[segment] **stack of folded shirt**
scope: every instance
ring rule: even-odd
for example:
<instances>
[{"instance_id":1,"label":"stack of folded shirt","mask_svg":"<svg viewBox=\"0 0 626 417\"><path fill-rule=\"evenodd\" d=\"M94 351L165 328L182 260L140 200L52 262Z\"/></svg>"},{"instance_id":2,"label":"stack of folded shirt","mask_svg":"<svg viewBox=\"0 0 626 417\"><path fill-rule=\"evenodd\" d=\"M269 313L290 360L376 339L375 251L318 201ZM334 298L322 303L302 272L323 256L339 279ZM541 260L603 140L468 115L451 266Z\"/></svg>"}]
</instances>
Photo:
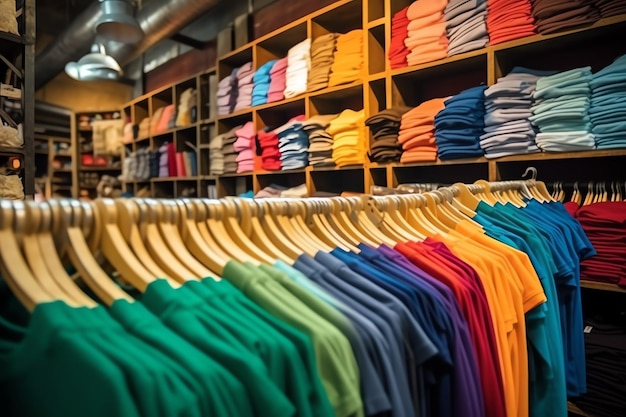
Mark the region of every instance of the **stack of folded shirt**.
<instances>
[{"instance_id":1,"label":"stack of folded shirt","mask_svg":"<svg viewBox=\"0 0 626 417\"><path fill-rule=\"evenodd\" d=\"M446 24L444 16L444 10L447 4L447 0L417 0L410 5L407 11L407 16L409 20L408 29L408 33L405 43L410 52L407 56L407 61L408 65L416 65L441 59L446 57L448 53L448 40L446 36Z\"/></svg>"},{"instance_id":2,"label":"stack of folded shirt","mask_svg":"<svg viewBox=\"0 0 626 417\"><path fill-rule=\"evenodd\" d=\"M250 107L252 103L252 93L254 86L253 81L254 73L252 62L248 62L239 68L237 75L237 98L234 111L242 110Z\"/></svg>"},{"instance_id":3,"label":"stack of folded shirt","mask_svg":"<svg viewBox=\"0 0 626 417\"><path fill-rule=\"evenodd\" d=\"M235 149L234 145L238 138L235 132L243 126L236 126L228 132L223 135L222 144L222 152L224 164L223 174L229 174L236 173L238 166L237 159L238 153Z\"/></svg>"},{"instance_id":4,"label":"stack of folded shirt","mask_svg":"<svg viewBox=\"0 0 626 417\"><path fill-rule=\"evenodd\" d=\"M336 44L329 79L328 86L334 86L349 83L359 79L362 75L364 65L363 52L363 31L360 29L355 29L345 34L339 35L336 40Z\"/></svg>"},{"instance_id":5,"label":"stack of folded shirt","mask_svg":"<svg viewBox=\"0 0 626 417\"><path fill-rule=\"evenodd\" d=\"M488 44L489 40L486 23L487 15L487 0L451 0L444 10L446 25L446 34L449 41L448 50L448 56L454 55L482 48Z\"/></svg>"},{"instance_id":6,"label":"stack of folded shirt","mask_svg":"<svg viewBox=\"0 0 626 417\"><path fill-rule=\"evenodd\" d=\"M365 122L364 110L356 111L350 109L346 109L330 122L327 132L333 136L333 143L332 147L333 151L332 156L336 166L340 167L352 165L361 165L365 163L366 149L364 120Z\"/></svg>"},{"instance_id":7,"label":"stack of folded shirt","mask_svg":"<svg viewBox=\"0 0 626 417\"><path fill-rule=\"evenodd\" d=\"M535 34L535 21L533 18L532 9L530 0L488 0L487 27L489 35L489 44L493 45Z\"/></svg>"},{"instance_id":8,"label":"stack of folded shirt","mask_svg":"<svg viewBox=\"0 0 626 417\"><path fill-rule=\"evenodd\" d=\"M402 146L403 152L400 159L401 163L411 163L425 161L435 161L437 158L437 149L434 132L435 129L434 122L436 116L444 107L445 98L435 98L421 103L420 105L406 112L401 116L401 120L398 141Z\"/></svg>"},{"instance_id":9,"label":"stack of folded shirt","mask_svg":"<svg viewBox=\"0 0 626 417\"><path fill-rule=\"evenodd\" d=\"M334 162L332 158L332 154L333 136L326 131L331 121L337 115L315 115L302 122L304 131L307 133L309 140L309 165L314 166L333 166Z\"/></svg>"},{"instance_id":10,"label":"stack of folded shirt","mask_svg":"<svg viewBox=\"0 0 626 417\"><path fill-rule=\"evenodd\" d=\"M402 116L411 108L402 106L398 106L392 108L383 110L368 118L364 123L369 127L371 135L370 134L369 156L371 162L382 162L399 161L402 154L402 147L398 139Z\"/></svg>"},{"instance_id":11,"label":"stack of folded shirt","mask_svg":"<svg viewBox=\"0 0 626 417\"><path fill-rule=\"evenodd\" d=\"M532 96L535 90L537 79L542 76L551 75L555 72L537 71L516 67L506 76L498 79L496 83L485 90L485 124L484 133L480 138L480 146L484 150L486 158L496 158L510 155L531 153L539 151L535 143L535 131L528 118L532 115L531 109L533 102Z\"/></svg>"},{"instance_id":12,"label":"stack of folded shirt","mask_svg":"<svg viewBox=\"0 0 626 417\"><path fill-rule=\"evenodd\" d=\"M255 199L262 198L276 198L281 196L281 192L287 190L287 187L281 185L273 184L268 185L270 186L265 187L256 193L254 196Z\"/></svg>"},{"instance_id":13,"label":"stack of folded shirt","mask_svg":"<svg viewBox=\"0 0 626 417\"><path fill-rule=\"evenodd\" d=\"M257 132L257 138L261 153L262 169L270 171L281 170L281 161L280 159L281 155L279 149L279 142L277 134L270 128L267 128Z\"/></svg>"},{"instance_id":14,"label":"stack of folded shirt","mask_svg":"<svg viewBox=\"0 0 626 417\"><path fill-rule=\"evenodd\" d=\"M483 133L485 112L484 103L484 93L486 86L482 85L467 89L445 101L445 108L435 116L435 134L439 159L445 160L483 156L483 151L479 145L480 137Z\"/></svg>"},{"instance_id":15,"label":"stack of folded shirt","mask_svg":"<svg viewBox=\"0 0 626 417\"><path fill-rule=\"evenodd\" d=\"M603 202L582 206L575 214L597 253L596 256L584 260L581 264L581 279L606 282L626 286L626 239L626 202L617 201L615 202Z\"/></svg>"},{"instance_id":16,"label":"stack of folded shirt","mask_svg":"<svg viewBox=\"0 0 626 417\"><path fill-rule=\"evenodd\" d=\"M268 102L268 93L271 81L270 71L276 62L276 60L270 60L259 67L253 77L253 85L251 106L255 106L264 104Z\"/></svg>"},{"instance_id":17,"label":"stack of folded shirt","mask_svg":"<svg viewBox=\"0 0 626 417\"><path fill-rule=\"evenodd\" d=\"M311 69L308 75L308 80L307 87L308 91L316 91L327 87L329 79L331 67L333 63L333 57L335 49L336 40L339 34L335 33L330 33L316 38L311 45Z\"/></svg>"},{"instance_id":18,"label":"stack of folded shirt","mask_svg":"<svg viewBox=\"0 0 626 417\"><path fill-rule=\"evenodd\" d=\"M602 18L604 18L626 13L626 3L622 0L594 0L594 4L599 11Z\"/></svg>"},{"instance_id":19,"label":"stack of folded shirt","mask_svg":"<svg viewBox=\"0 0 626 417\"><path fill-rule=\"evenodd\" d=\"M536 144L542 151L566 151L587 150L595 148L594 137L592 133L588 111L591 93L590 83L592 76L591 67L583 67L540 78L537 81L533 99L532 115L528 118L540 130L536 135Z\"/></svg>"},{"instance_id":20,"label":"stack of folded shirt","mask_svg":"<svg viewBox=\"0 0 626 417\"><path fill-rule=\"evenodd\" d=\"M594 5L594 0L531 0L532 6L532 11L536 24L538 33L547 34L557 32L579 26L592 24L600 18L600 13Z\"/></svg>"},{"instance_id":21,"label":"stack of folded shirt","mask_svg":"<svg viewBox=\"0 0 626 417\"><path fill-rule=\"evenodd\" d=\"M270 71L270 76L271 80L269 85L267 101L269 103L279 101L285 99L284 92L286 85L287 56L285 57L276 61L272 67Z\"/></svg>"},{"instance_id":22,"label":"stack of folded shirt","mask_svg":"<svg viewBox=\"0 0 626 417\"><path fill-rule=\"evenodd\" d=\"M307 132L303 130L302 120L306 119L304 115L300 115L291 119L285 124L274 130L278 137L280 156L280 160L283 170L287 170L303 168L308 165L308 153L309 141Z\"/></svg>"},{"instance_id":23,"label":"stack of folded shirt","mask_svg":"<svg viewBox=\"0 0 626 417\"><path fill-rule=\"evenodd\" d=\"M226 134L219 134L210 139L209 146L209 175L222 175L224 172L224 156L223 152L224 140Z\"/></svg>"},{"instance_id":24,"label":"stack of folded shirt","mask_svg":"<svg viewBox=\"0 0 626 417\"><path fill-rule=\"evenodd\" d=\"M290 98L306 92L307 88L308 73L310 69L310 56L311 40L308 38L289 49L287 59L286 78L284 94L284 98Z\"/></svg>"},{"instance_id":25,"label":"stack of folded shirt","mask_svg":"<svg viewBox=\"0 0 626 417\"><path fill-rule=\"evenodd\" d=\"M237 76L238 68L235 68L232 72L218 83L217 98L217 111L219 115L225 115L230 113L233 111L237 101L238 89L237 91L238 80Z\"/></svg>"},{"instance_id":26,"label":"stack of folded shirt","mask_svg":"<svg viewBox=\"0 0 626 417\"><path fill-rule=\"evenodd\" d=\"M407 67L407 55L411 52L406 46L404 42L408 35L408 28L409 20L407 16L408 5L392 16L391 26L391 39L388 54L391 69Z\"/></svg>"},{"instance_id":27,"label":"stack of folded shirt","mask_svg":"<svg viewBox=\"0 0 626 417\"><path fill-rule=\"evenodd\" d=\"M234 149L237 154L236 158L237 166L237 173L254 171L254 152L255 148L254 145L255 133L253 128L253 124L250 120L240 128L235 131L237 138L234 144Z\"/></svg>"},{"instance_id":28,"label":"stack of folded shirt","mask_svg":"<svg viewBox=\"0 0 626 417\"><path fill-rule=\"evenodd\" d=\"M623 310L618 306L611 308L612 304L618 303L604 303L608 310L584 321L584 344L587 388L587 392L573 401L578 407L588 415L608 417L623 417L626 409L626 401L624 385L626 378L626 369L623 365L626 361L626 325L623 318Z\"/></svg>"},{"instance_id":29,"label":"stack of folded shirt","mask_svg":"<svg viewBox=\"0 0 626 417\"><path fill-rule=\"evenodd\" d=\"M626 148L626 104L626 54L617 59L611 64L593 75L590 84L592 90L589 111L589 115L592 126L592 131L598 149L605 149Z\"/></svg>"}]
</instances>

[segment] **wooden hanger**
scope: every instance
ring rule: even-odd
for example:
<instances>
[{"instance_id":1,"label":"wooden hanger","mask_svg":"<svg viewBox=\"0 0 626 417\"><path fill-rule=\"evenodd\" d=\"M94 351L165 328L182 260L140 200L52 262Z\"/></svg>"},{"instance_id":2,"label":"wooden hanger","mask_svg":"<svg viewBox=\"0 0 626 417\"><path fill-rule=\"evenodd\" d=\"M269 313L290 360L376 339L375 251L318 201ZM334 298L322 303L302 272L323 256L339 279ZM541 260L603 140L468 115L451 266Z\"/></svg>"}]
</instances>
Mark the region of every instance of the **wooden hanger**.
<instances>
[{"instance_id":1,"label":"wooden hanger","mask_svg":"<svg viewBox=\"0 0 626 417\"><path fill-rule=\"evenodd\" d=\"M481 191L478 194L479 198L486 202L492 206L499 202L495 197L491 191L491 186L489 182L485 180L477 180L473 184L479 186Z\"/></svg>"},{"instance_id":2,"label":"wooden hanger","mask_svg":"<svg viewBox=\"0 0 626 417\"><path fill-rule=\"evenodd\" d=\"M382 244L392 246L396 243L392 239L384 234L372 224L365 224L359 217L357 211L361 204L361 198L357 196L358 197L338 197L334 199L338 204L338 212L343 222L351 225L361 233L367 240L363 243L367 243L371 246L376 247Z\"/></svg>"},{"instance_id":3,"label":"wooden hanger","mask_svg":"<svg viewBox=\"0 0 626 417\"><path fill-rule=\"evenodd\" d=\"M60 298L66 300L70 305L86 307L94 307L99 305L79 288L65 269L60 258L51 233L53 222L59 223L60 218L54 218L47 202L37 203L29 200L24 206L28 225L23 241L23 247L29 264L36 278L41 274L43 276L48 275L48 279L55 283L60 291Z\"/></svg>"},{"instance_id":4,"label":"wooden hanger","mask_svg":"<svg viewBox=\"0 0 626 417\"><path fill-rule=\"evenodd\" d=\"M304 249L308 249L306 245L293 243L299 236L291 237L283 234L281 230L276 224L273 217L269 213L268 206L265 202L253 199L249 200L238 199L242 207L242 218L246 218L245 206L252 210L249 218L252 237L261 240L267 240L280 251L276 257L285 262L291 264L303 253ZM283 202L284 206L289 203Z\"/></svg>"},{"instance_id":5,"label":"wooden hanger","mask_svg":"<svg viewBox=\"0 0 626 417\"><path fill-rule=\"evenodd\" d=\"M141 292L145 292L146 287L157 278L148 270L144 266L137 258L126 242L121 233L117 224L118 216L115 202L111 199L96 199L93 203L93 212L95 221L102 223L102 235L100 243L100 248L102 252L111 265L116 269L124 280Z\"/></svg>"},{"instance_id":6,"label":"wooden hanger","mask_svg":"<svg viewBox=\"0 0 626 417\"><path fill-rule=\"evenodd\" d=\"M469 217L473 217L476 215L475 211L480 201L476 196L472 193L467 185L463 183L455 183L452 187L454 194L454 198L453 205L456 201L455 207L464 214Z\"/></svg>"},{"instance_id":7,"label":"wooden hanger","mask_svg":"<svg viewBox=\"0 0 626 417\"><path fill-rule=\"evenodd\" d=\"M165 270L166 275L178 283L183 283L190 280L198 279L200 277L189 269L187 265L183 264L173 252L170 247L164 240L159 227L163 217L162 212L164 207L154 199L134 199L133 201L138 207L140 213L140 223L139 227L142 232L142 238L149 255L164 272Z\"/></svg>"},{"instance_id":8,"label":"wooden hanger","mask_svg":"<svg viewBox=\"0 0 626 417\"><path fill-rule=\"evenodd\" d=\"M177 206L179 211L178 218L178 225L181 237L187 248L195 258L219 276L212 275L212 278L220 281L224 266L231 258L222 251L220 247L212 242L207 242L199 232L197 225L201 215L198 209L199 205L194 204L190 199L176 199L174 201ZM203 211L204 219L206 221L206 211Z\"/></svg>"},{"instance_id":9,"label":"wooden hanger","mask_svg":"<svg viewBox=\"0 0 626 417\"><path fill-rule=\"evenodd\" d=\"M10 200L0 199L0 271L4 280L21 304L30 312L34 311L36 305L47 302L55 301L54 297L43 289L35 278L22 255L14 229L16 226L18 233L24 224L20 224L21 219L16 219L14 215L14 210Z\"/></svg>"},{"instance_id":10,"label":"wooden hanger","mask_svg":"<svg viewBox=\"0 0 626 417\"><path fill-rule=\"evenodd\" d=\"M327 243L318 237L313 230L313 226L308 216L306 204L302 201L293 199L284 207L282 211L272 211L279 214L275 217L278 224L284 232L291 236L290 230L296 231L295 235L301 235L311 244L308 246L313 246L314 253L320 251L330 252L335 246Z\"/></svg>"},{"instance_id":11,"label":"wooden hanger","mask_svg":"<svg viewBox=\"0 0 626 417\"><path fill-rule=\"evenodd\" d=\"M374 204L374 201L371 196L363 195L364 196L347 197L353 202L352 206L353 212L356 215L358 223L372 232L377 234L381 241L390 246L395 246L396 243L405 241L404 237L391 228L388 227L383 224L383 213L380 213Z\"/></svg>"},{"instance_id":12,"label":"wooden hanger","mask_svg":"<svg viewBox=\"0 0 626 417\"><path fill-rule=\"evenodd\" d=\"M161 233L161 237L170 250L183 266L190 271L194 279L210 277L214 273L211 270L197 259L190 253L179 232L178 226L179 220L179 211L175 201L168 199L158 200L155 207L157 210L157 223Z\"/></svg>"},{"instance_id":13,"label":"wooden hanger","mask_svg":"<svg viewBox=\"0 0 626 417\"><path fill-rule=\"evenodd\" d=\"M587 189L587 193L584 200L583 205L590 205L593 201L595 195L594 192L594 185L593 181L589 181L588 184Z\"/></svg>"},{"instance_id":14,"label":"wooden hanger","mask_svg":"<svg viewBox=\"0 0 626 417\"><path fill-rule=\"evenodd\" d=\"M140 229L145 223L144 218L145 214L133 199L115 199L114 201L117 211L117 224L121 235L126 241L137 258L152 275L154 277L173 279L166 271L159 266L146 247Z\"/></svg>"},{"instance_id":15,"label":"wooden hanger","mask_svg":"<svg viewBox=\"0 0 626 417\"><path fill-rule=\"evenodd\" d=\"M351 231L343 227L334 214L334 209L328 198L320 198L318 202L320 206L320 215L325 219L327 224L346 242L354 248L358 248L358 245L363 241L354 236L354 235Z\"/></svg>"},{"instance_id":16,"label":"wooden hanger","mask_svg":"<svg viewBox=\"0 0 626 417\"><path fill-rule=\"evenodd\" d=\"M270 238L261 224L260 219L261 214L259 205L253 200L247 199L236 198L223 200L224 204L233 204L236 218L238 220L241 232L247 237L261 250L273 258L278 259L286 263L290 264L294 262L301 252L294 248L288 240L281 239L277 237Z\"/></svg>"},{"instance_id":17,"label":"wooden hanger","mask_svg":"<svg viewBox=\"0 0 626 417\"><path fill-rule=\"evenodd\" d=\"M18 230L18 240L27 263L39 285L49 294L56 299L65 301L67 304L75 307L82 306L80 302L69 294L65 292L64 288L58 284L56 280L50 273L48 269L43 255L36 235L41 225L41 213L34 208L27 212L24 202L16 200L13 204L15 228ZM54 254L48 254L49 258Z\"/></svg>"},{"instance_id":18,"label":"wooden hanger","mask_svg":"<svg viewBox=\"0 0 626 417\"><path fill-rule=\"evenodd\" d=\"M350 220L346 212L346 200L340 197L333 198L329 198L327 202L330 206L331 215L332 215L340 227L341 227L349 233L355 241L360 242L372 247L377 247L380 243L380 241L378 242L369 235L363 232L358 226L356 222Z\"/></svg>"},{"instance_id":19,"label":"wooden hanger","mask_svg":"<svg viewBox=\"0 0 626 417\"><path fill-rule=\"evenodd\" d=\"M308 229L300 231L295 229L295 225L290 222L288 218L291 214L291 210L295 205L294 201L290 199L281 201L268 199L253 200L259 207L259 213L262 220L262 226L266 231L269 237L274 239L286 241L299 257L302 252L312 257L319 251L318 242L313 240L310 236L314 236ZM281 214L285 212L285 217Z\"/></svg>"},{"instance_id":20,"label":"wooden hanger","mask_svg":"<svg viewBox=\"0 0 626 417\"><path fill-rule=\"evenodd\" d=\"M130 302L135 300L122 290L102 269L93 255L86 241L81 227L89 226L92 231L100 235L97 230L101 225L94 221L93 210L91 205L74 200L49 200L48 204L53 218L53 222L61 225L61 229L68 243L67 253L72 265L78 272L83 281L96 295L102 302L110 306L116 299L124 299Z\"/></svg>"},{"instance_id":21,"label":"wooden hanger","mask_svg":"<svg viewBox=\"0 0 626 417\"><path fill-rule=\"evenodd\" d=\"M204 199L192 199L188 201L193 208L190 212L191 219L194 223L202 240L204 241L207 247L214 248L214 252L219 256L220 262L223 261L222 269L231 259L238 259L222 246L224 245L232 245L234 251L238 251L238 249L232 241L220 242L214 237L213 233L209 231L208 224L208 209ZM252 256L246 259L253 259Z\"/></svg>"},{"instance_id":22,"label":"wooden hanger","mask_svg":"<svg viewBox=\"0 0 626 417\"><path fill-rule=\"evenodd\" d=\"M382 213L382 224L400 236L399 242L416 241L422 236L402 217L401 212L402 208L401 206L402 202L397 196L392 195L374 199L378 211Z\"/></svg>"},{"instance_id":23,"label":"wooden hanger","mask_svg":"<svg viewBox=\"0 0 626 417\"><path fill-rule=\"evenodd\" d=\"M232 200L228 199L223 199L219 201L222 208L222 222L230 236L237 242L239 246L245 248L257 258L257 260L263 263L271 265L276 261L276 257L272 253L267 251L262 247L257 246L242 229L239 223L237 208Z\"/></svg>"},{"instance_id":24,"label":"wooden hanger","mask_svg":"<svg viewBox=\"0 0 626 417\"><path fill-rule=\"evenodd\" d=\"M314 234L327 245L331 248L339 247L344 250L348 251L351 250L349 243L342 241L341 237L337 235L333 229L323 221L319 214L321 209L319 201L313 197L305 201L304 205L306 213L307 223Z\"/></svg>"},{"instance_id":25,"label":"wooden hanger","mask_svg":"<svg viewBox=\"0 0 626 417\"><path fill-rule=\"evenodd\" d=\"M440 202L438 197L431 192L424 192L424 193L411 196L424 202L412 211L419 211L423 213L427 221L436 229L441 233L447 233L450 229L454 229L456 225L455 221L447 218L445 213L441 211L439 206Z\"/></svg>"},{"instance_id":26,"label":"wooden hanger","mask_svg":"<svg viewBox=\"0 0 626 417\"><path fill-rule=\"evenodd\" d=\"M231 234L227 231L223 218L224 207L218 201L212 200L203 200L200 201L205 205L207 210L206 225L207 231L213 236L213 240L218 243L225 252L229 253L230 257L241 262L250 262L255 264L262 263L273 263L273 259L261 253L255 253L249 246L245 246L244 241L241 235Z\"/></svg>"},{"instance_id":27,"label":"wooden hanger","mask_svg":"<svg viewBox=\"0 0 626 417\"><path fill-rule=\"evenodd\" d=\"M408 200L408 205L409 209L404 213L404 217L410 225L415 235L421 240L425 239L429 236L436 234L440 232L427 218L422 210L420 210L421 205L425 204L425 200L421 198L419 194L415 193L416 194L411 194L400 197L404 200Z\"/></svg>"}]
</instances>

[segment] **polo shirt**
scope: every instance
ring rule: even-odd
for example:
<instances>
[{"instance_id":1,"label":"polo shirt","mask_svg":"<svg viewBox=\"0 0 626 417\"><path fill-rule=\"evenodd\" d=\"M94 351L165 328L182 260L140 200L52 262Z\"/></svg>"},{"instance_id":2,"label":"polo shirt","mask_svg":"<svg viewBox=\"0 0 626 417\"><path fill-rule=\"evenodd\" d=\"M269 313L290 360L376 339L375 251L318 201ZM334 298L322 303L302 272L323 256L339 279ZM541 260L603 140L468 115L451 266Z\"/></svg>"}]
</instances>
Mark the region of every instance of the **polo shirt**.
<instances>
[{"instance_id":1,"label":"polo shirt","mask_svg":"<svg viewBox=\"0 0 626 417\"><path fill-rule=\"evenodd\" d=\"M269 324L249 312L240 300L243 296L227 282L219 282L211 286L207 281L211 278L207 278L202 281L190 281L183 285L206 302L201 308L215 316L216 320L223 324L249 351L262 359L267 366L270 377L296 407L297 415L315 415L318 407L322 404L325 398L325 393L319 391L321 384L318 377L305 366L309 359L301 357L301 352L291 340L295 338L304 336L291 333L287 337ZM224 298L229 298L228 304ZM330 405L326 398L326 405Z\"/></svg>"},{"instance_id":2,"label":"polo shirt","mask_svg":"<svg viewBox=\"0 0 626 417\"><path fill-rule=\"evenodd\" d=\"M111 416L111 415L138 416L145 411L138 406L137 399L143 394L155 395L151 381L141 381L144 372L137 366L125 369L113 361L110 357L97 346L110 337L106 332L111 330L112 337L119 332L119 327L101 326L90 329L81 324L79 311L59 301L37 305L29 318L28 313L19 306L24 315L25 322L7 314L10 300L3 299L2 316L0 317L0 401L4 412L9 415L39 416L47 414L70 416ZM140 382L146 382L137 386L138 392L134 394L128 388L133 379L140 378ZM87 380L82 376L88 374L90 376ZM72 366L70 369L67 365L69 362Z\"/></svg>"},{"instance_id":3,"label":"polo shirt","mask_svg":"<svg viewBox=\"0 0 626 417\"><path fill-rule=\"evenodd\" d=\"M484 415L483 396L478 377L475 352L468 335L467 324L460 314L456 302L452 303L453 297L443 299L437 290L422 280L427 274L413 265L396 252L385 246L375 250L361 244L359 257L367 259L370 264L383 273L375 281L383 288L387 288L390 293L396 293L399 299L403 300L416 318L425 328L426 332L438 349L437 361L430 361L426 375L436 381L431 388L431 407L429 412L438 415ZM434 277L428 277L434 282Z\"/></svg>"},{"instance_id":4,"label":"polo shirt","mask_svg":"<svg viewBox=\"0 0 626 417\"><path fill-rule=\"evenodd\" d=\"M399 243L394 247L413 264L434 277L451 291L467 323L471 339L474 344L484 400L485 415L492 416L506 416L505 408L502 377L499 361L494 362L493 358L499 355L492 319L487 300L476 272L467 264L447 253L450 257L446 258L443 254L435 250L435 246L412 242L407 244Z\"/></svg>"},{"instance_id":5,"label":"polo shirt","mask_svg":"<svg viewBox=\"0 0 626 417\"><path fill-rule=\"evenodd\" d=\"M253 416L249 400L240 401L241 398L247 399L247 395L244 385L222 366L168 328L139 302L131 303L125 300L116 300L111 306L109 310L112 316L130 333L166 354L182 366L193 378L194 385L200 387L203 415L230 415Z\"/></svg>"},{"instance_id":6,"label":"polo shirt","mask_svg":"<svg viewBox=\"0 0 626 417\"><path fill-rule=\"evenodd\" d=\"M492 218L488 219L481 214L476 214L474 220L483 225L487 234L496 239L518 248L527 253L546 293L547 302L542 310L536 310L534 315L526 317L529 342L530 402L531 415L543 415L566 416L567 412L563 345L561 337L552 337L561 333L560 326L560 317L557 292L553 276L556 269L546 244L542 241L538 233L530 232L524 227L520 227L509 221L502 221ZM537 326L539 321L543 321L545 330L541 332Z\"/></svg>"},{"instance_id":7,"label":"polo shirt","mask_svg":"<svg viewBox=\"0 0 626 417\"><path fill-rule=\"evenodd\" d=\"M477 242L467 239L459 233L450 233L445 236L437 235L436 239L444 242L456 255L469 262L477 269L485 289L496 327L496 333L498 338L504 385L505 400L508 416L523 416L528 415L528 370L523 298L516 281L519 279L506 260L500 253Z\"/></svg>"},{"instance_id":8,"label":"polo shirt","mask_svg":"<svg viewBox=\"0 0 626 417\"><path fill-rule=\"evenodd\" d=\"M270 277L248 265L241 264L232 260L226 264L222 276L238 288L247 296L264 309L308 335L313 343L319 374L333 408L337 416L363 415L362 402L360 396L358 370L355 358L348 341L340 331L283 288Z\"/></svg>"},{"instance_id":9,"label":"polo shirt","mask_svg":"<svg viewBox=\"0 0 626 417\"><path fill-rule=\"evenodd\" d=\"M421 398L423 398L425 386L424 373L424 364L437 354L437 349L418 322L414 318L404 304L394 295L389 293L370 281L367 277L378 272L359 259L354 257L349 253L339 249L335 249L329 254L318 252L315 257L318 261L330 266L331 270L341 277L371 296L379 300L397 313L400 320L399 324L403 330L403 334L408 343L408 364L415 373L416 387ZM422 416L427 410L428 403L422 401L418 409Z\"/></svg>"},{"instance_id":10,"label":"polo shirt","mask_svg":"<svg viewBox=\"0 0 626 417\"><path fill-rule=\"evenodd\" d=\"M344 315L337 309L320 299L316 295L301 287L291 276L303 274L301 272L290 267L284 268L270 267L266 265L261 265L261 269L277 281L292 294L340 330L350 342L359 370L361 394L364 404L365 415L376 415L390 410L391 406L372 358L368 355L365 338L357 331L356 326ZM301 281L302 277L296 278Z\"/></svg>"},{"instance_id":11,"label":"polo shirt","mask_svg":"<svg viewBox=\"0 0 626 417\"><path fill-rule=\"evenodd\" d=\"M159 317L168 327L226 368L245 385L255 415L295 415L295 407L269 377L267 373L267 368L260 358L251 354L244 349L239 341L227 332L209 315L202 308L204 301L185 288L173 289L165 280L156 280L147 287L140 301L151 311Z\"/></svg>"},{"instance_id":12,"label":"polo shirt","mask_svg":"<svg viewBox=\"0 0 626 417\"><path fill-rule=\"evenodd\" d=\"M405 351L408 347L400 327L398 315L383 304L378 300L346 282L330 270L327 263L322 263L306 255L300 255L293 266L306 275L310 279L324 289L339 301L362 315L373 323L383 336L383 340L375 338L376 345L380 352L384 352L381 361L380 374L385 383L386 391L391 404L393 416L416 416L414 404L418 401L415 392L410 389L414 387L415 379L407 365Z\"/></svg>"}]
</instances>

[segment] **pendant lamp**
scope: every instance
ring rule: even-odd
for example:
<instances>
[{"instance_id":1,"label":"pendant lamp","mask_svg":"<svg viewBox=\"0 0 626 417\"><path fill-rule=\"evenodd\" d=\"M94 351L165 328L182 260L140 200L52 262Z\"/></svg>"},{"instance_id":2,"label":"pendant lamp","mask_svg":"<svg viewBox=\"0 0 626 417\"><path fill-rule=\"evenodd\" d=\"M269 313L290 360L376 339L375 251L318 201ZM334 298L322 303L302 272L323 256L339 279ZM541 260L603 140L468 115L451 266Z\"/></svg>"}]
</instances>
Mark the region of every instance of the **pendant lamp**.
<instances>
[{"instance_id":1,"label":"pendant lamp","mask_svg":"<svg viewBox=\"0 0 626 417\"><path fill-rule=\"evenodd\" d=\"M144 34L142 29L134 16L134 8L129 0L100 0L102 14L96 22L95 30L97 34L110 40L125 43L135 43L142 39Z\"/></svg>"},{"instance_id":2,"label":"pendant lamp","mask_svg":"<svg viewBox=\"0 0 626 417\"><path fill-rule=\"evenodd\" d=\"M112 80L118 80L122 74L122 69L115 59L107 55L104 46L98 43L92 45L90 53L84 56L77 62L70 62L65 65L65 72L72 78L81 81Z\"/></svg>"}]
</instances>

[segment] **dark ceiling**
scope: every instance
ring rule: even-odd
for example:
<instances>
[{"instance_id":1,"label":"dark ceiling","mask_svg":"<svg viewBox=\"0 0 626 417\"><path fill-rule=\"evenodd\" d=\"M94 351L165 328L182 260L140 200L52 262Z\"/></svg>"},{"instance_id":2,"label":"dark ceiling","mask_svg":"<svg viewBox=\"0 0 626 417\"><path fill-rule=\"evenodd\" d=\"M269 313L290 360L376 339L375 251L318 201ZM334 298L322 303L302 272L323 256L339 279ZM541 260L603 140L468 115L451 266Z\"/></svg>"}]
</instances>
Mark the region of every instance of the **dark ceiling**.
<instances>
[{"instance_id":1,"label":"dark ceiling","mask_svg":"<svg viewBox=\"0 0 626 417\"><path fill-rule=\"evenodd\" d=\"M73 19L78 15L89 5L96 0L36 0L37 40L46 44L58 34L62 32Z\"/></svg>"}]
</instances>

